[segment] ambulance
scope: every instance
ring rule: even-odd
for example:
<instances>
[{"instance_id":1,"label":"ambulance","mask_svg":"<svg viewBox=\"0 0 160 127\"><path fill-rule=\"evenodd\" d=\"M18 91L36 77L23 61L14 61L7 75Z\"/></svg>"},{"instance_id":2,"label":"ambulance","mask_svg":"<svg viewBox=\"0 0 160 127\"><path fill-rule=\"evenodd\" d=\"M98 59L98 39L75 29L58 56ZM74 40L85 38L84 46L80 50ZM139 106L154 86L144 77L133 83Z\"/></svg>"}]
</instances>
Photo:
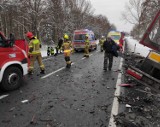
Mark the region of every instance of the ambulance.
<instances>
[{"instance_id":1,"label":"ambulance","mask_svg":"<svg viewBox=\"0 0 160 127\"><path fill-rule=\"evenodd\" d=\"M96 50L97 49L97 45L94 33L93 31L86 29L82 29L80 30L75 30L73 36L72 44L73 44L74 51L77 51L75 52L79 51L84 50L85 44L85 36L88 35L89 37L90 45L90 49L89 47L90 51L92 50Z\"/></svg>"},{"instance_id":2,"label":"ambulance","mask_svg":"<svg viewBox=\"0 0 160 127\"><path fill-rule=\"evenodd\" d=\"M109 35L112 39L113 40L118 44L116 45L120 45L119 46L122 50L124 39L124 34L121 32L115 31L111 31L108 33L108 37Z\"/></svg>"}]
</instances>

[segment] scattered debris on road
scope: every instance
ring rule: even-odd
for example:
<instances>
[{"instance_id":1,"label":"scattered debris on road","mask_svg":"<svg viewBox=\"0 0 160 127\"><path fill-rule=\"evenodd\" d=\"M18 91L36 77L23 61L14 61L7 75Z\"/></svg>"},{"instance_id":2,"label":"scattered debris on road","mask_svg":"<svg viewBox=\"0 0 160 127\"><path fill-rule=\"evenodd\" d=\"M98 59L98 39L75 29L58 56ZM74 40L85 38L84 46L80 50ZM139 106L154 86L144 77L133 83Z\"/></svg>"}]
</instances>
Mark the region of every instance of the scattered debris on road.
<instances>
[{"instance_id":1,"label":"scattered debris on road","mask_svg":"<svg viewBox=\"0 0 160 127\"><path fill-rule=\"evenodd\" d=\"M124 75L124 84L120 84L119 86L125 86L124 89L125 91L123 95L117 97L120 104L123 105L124 109L124 111L122 111L116 116L114 116L117 127L160 127L160 96L149 88L144 85L142 85L137 82L126 75ZM135 60L136 61L144 59L140 56L136 54L132 53L127 53L124 55L125 63L124 69L126 69L126 66L131 64L133 65L135 64ZM138 66L139 65L134 65L136 66Z\"/></svg>"}]
</instances>

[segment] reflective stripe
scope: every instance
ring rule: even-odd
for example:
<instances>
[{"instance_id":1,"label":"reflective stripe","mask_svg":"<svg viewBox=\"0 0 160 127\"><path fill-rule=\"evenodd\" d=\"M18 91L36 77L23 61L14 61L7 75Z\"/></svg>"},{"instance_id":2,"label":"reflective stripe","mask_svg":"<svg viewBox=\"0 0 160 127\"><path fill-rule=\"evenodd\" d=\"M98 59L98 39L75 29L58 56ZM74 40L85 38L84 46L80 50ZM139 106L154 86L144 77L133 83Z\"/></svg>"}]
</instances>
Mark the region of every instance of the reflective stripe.
<instances>
[{"instance_id":1,"label":"reflective stripe","mask_svg":"<svg viewBox=\"0 0 160 127\"><path fill-rule=\"evenodd\" d=\"M70 50L64 50L64 53L66 53L70 52Z\"/></svg>"},{"instance_id":2,"label":"reflective stripe","mask_svg":"<svg viewBox=\"0 0 160 127\"><path fill-rule=\"evenodd\" d=\"M71 64L71 61L66 61L66 64Z\"/></svg>"},{"instance_id":3,"label":"reflective stripe","mask_svg":"<svg viewBox=\"0 0 160 127\"><path fill-rule=\"evenodd\" d=\"M33 69L33 66L30 66L29 69Z\"/></svg>"},{"instance_id":4,"label":"reflective stripe","mask_svg":"<svg viewBox=\"0 0 160 127\"><path fill-rule=\"evenodd\" d=\"M38 39L36 39L32 41L35 46L37 44L40 43Z\"/></svg>"},{"instance_id":5,"label":"reflective stripe","mask_svg":"<svg viewBox=\"0 0 160 127\"><path fill-rule=\"evenodd\" d=\"M44 65L41 65L40 68L44 68Z\"/></svg>"},{"instance_id":6,"label":"reflective stripe","mask_svg":"<svg viewBox=\"0 0 160 127\"><path fill-rule=\"evenodd\" d=\"M34 55L41 54L41 52L39 51L35 52L35 51L32 52L28 54L30 55Z\"/></svg>"}]
</instances>

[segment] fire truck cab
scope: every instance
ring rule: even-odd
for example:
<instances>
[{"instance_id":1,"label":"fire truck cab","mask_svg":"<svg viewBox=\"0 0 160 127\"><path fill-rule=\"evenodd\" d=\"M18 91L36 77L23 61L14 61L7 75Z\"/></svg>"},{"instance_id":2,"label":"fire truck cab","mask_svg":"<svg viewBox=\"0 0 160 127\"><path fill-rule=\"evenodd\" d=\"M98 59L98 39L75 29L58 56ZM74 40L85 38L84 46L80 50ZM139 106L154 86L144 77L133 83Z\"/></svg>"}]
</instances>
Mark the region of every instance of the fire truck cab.
<instances>
[{"instance_id":1,"label":"fire truck cab","mask_svg":"<svg viewBox=\"0 0 160 127\"><path fill-rule=\"evenodd\" d=\"M10 38L8 39L6 39L4 35L0 32L0 88L3 90L7 91L14 90L20 87L22 83L23 79L23 76L27 74L28 72L28 65L29 61L28 56L28 46L26 41L24 40L15 40L13 34L10 34Z\"/></svg>"}]
</instances>

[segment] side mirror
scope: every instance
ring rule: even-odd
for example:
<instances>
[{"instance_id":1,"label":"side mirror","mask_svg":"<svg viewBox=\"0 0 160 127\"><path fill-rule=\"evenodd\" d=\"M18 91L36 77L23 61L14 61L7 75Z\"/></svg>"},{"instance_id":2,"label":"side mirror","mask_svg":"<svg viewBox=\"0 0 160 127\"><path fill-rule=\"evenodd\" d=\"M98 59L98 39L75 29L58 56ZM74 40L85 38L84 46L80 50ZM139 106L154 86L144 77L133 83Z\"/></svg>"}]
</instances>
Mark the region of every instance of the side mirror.
<instances>
[{"instance_id":1,"label":"side mirror","mask_svg":"<svg viewBox=\"0 0 160 127\"><path fill-rule=\"evenodd\" d=\"M13 46L15 42L15 37L11 32L9 40L9 46L12 47L13 47Z\"/></svg>"}]
</instances>

